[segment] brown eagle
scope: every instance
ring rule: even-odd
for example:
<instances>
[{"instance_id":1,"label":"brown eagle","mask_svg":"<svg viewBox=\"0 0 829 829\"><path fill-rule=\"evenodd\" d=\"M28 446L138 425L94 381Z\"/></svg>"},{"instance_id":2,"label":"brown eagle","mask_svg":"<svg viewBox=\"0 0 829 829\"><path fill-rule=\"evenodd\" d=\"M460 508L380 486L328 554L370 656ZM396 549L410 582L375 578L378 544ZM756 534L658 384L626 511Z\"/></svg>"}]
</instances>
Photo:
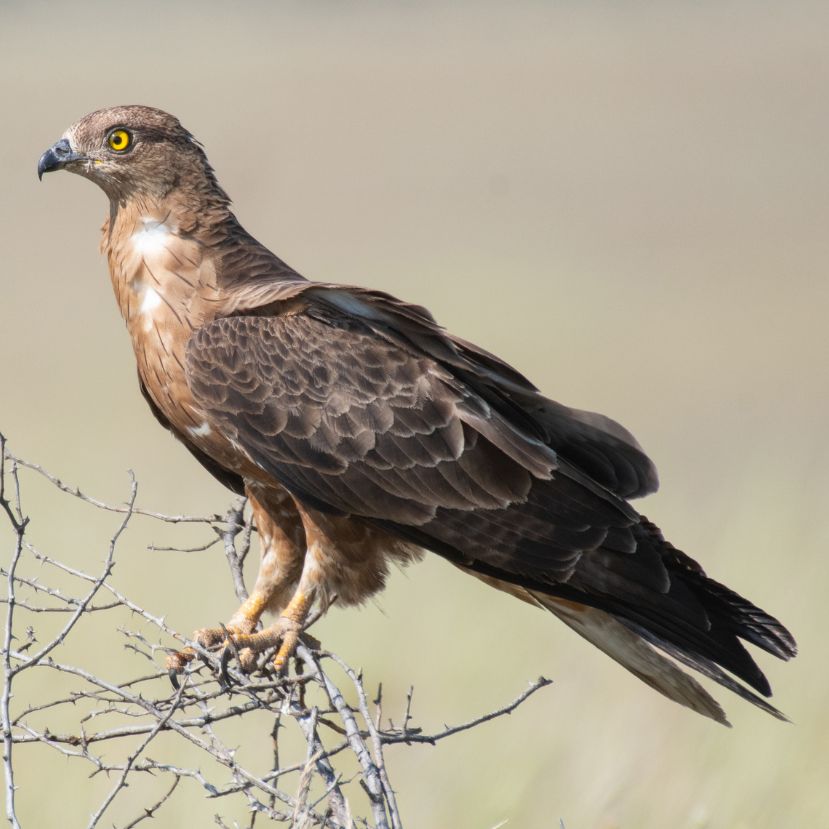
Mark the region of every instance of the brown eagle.
<instances>
[{"instance_id":1,"label":"brown eagle","mask_svg":"<svg viewBox=\"0 0 829 829\"><path fill-rule=\"evenodd\" d=\"M143 105L99 110L79 120L39 159L38 174L64 168L96 182L110 199L102 240L117 301L135 349L141 391L158 420L224 485L249 497L261 542L261 564L253 592L224 628L199 629L193 637L204 647L228 646L226 634L248 668L259 652L276 647L275 668L286 665L314 603L359 604L384 586L390 562L405 564L429 549L486 583L551 612L656 690L708 717L727 723L719 704L672 660L685 664L777 717L783 716L760 696L770 696L770 686L741 639L786 660L797 652L793 637L777 620L705 574L699 564L666 541L659 530L627 502L657 489L656 469L628 430L603 415L572 409L544 397L525 377L494 355L445 331L425 309L374 290L308 281L248 234L236 219L201 145L173 116ZM275 624L256 632L265 609L277 615ZM192 651L171 657L171 669L182 670Z\"/></svg>"}]
</instances>

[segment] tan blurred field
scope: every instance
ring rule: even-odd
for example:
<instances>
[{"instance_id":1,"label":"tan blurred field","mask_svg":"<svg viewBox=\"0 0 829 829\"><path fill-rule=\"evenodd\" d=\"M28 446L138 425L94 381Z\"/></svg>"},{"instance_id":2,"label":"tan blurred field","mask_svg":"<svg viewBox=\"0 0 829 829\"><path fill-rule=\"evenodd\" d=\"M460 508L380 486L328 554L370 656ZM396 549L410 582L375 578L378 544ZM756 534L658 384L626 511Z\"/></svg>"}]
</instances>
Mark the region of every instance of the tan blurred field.
<instances>
[{"instance_id":1,"label":"tan blurred field","mask_svg":"<svg viewBox=\"0 0 829 829\"><path fill-rule=\"evenodd\" d=\"M106 200L91 184L65 174L36 182L36 159L78 116L104 105L145 102L172 111L201 139L246 228L310 278L373 286L426 305L449 328L510 360L556 400L609 414L631 428L661 469L662 490L640 508L707 570L784 620L799 639L802 654L788 666L762 656L788 726L718 691L735 727L726 730L663 700L561 625L457 573L435 557L395 578L386 593L364 611L334 611L318 628L325 643L400 700L414 683L416 716L425 726L460 721L505 702L540 673L556 682L517 713L433 748L390 749L389 757L407 827L557 827L560 817L569 829L750 829L829 826L829 673L826 642L829 527L829 278L829 6L817 3L316 3L51 4L1 1L0 6L0 427L15 451L111 502L127 496L127 468L136 470L143 505L170 513L223 511L230 499L157 425L138 394L133 359L96 246ZM149 552L159 527L141 524L123 540L114 581L181 629L189 630L232 612L233 596L222 555ZM19 800L24 827L83 826L109 785L44 750L20 750ZM95 567L114 525L31 483L26 508L39 519L38 543L80 567ZM122 677L136 668L114 634L91 626L73 653ZM155 820L153 826L208 826L225 805L207 801L194 785ZM254 744L268 735L248 729L238 742ZM112 816L123 823L136 805Z\"/></svg>"}]
</instances>

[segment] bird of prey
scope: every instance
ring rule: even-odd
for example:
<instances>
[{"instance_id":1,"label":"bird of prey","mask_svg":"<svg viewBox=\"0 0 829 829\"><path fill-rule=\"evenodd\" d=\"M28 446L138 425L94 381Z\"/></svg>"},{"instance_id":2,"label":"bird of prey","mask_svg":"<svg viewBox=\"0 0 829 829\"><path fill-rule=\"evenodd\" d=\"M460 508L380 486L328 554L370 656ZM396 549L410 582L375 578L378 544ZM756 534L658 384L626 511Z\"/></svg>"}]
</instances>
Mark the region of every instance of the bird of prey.
<instances>
[{"instance_id":1,"label":"bird of prey","mask_svg":"<svg viewBox=\"0 0 829 829\"><path fill-rule=\"evenodd\" d=\"M786 660L797 652L793 637L779 621L707 575L698 563L666 541L659 529L628 502L657 489L657 471L632 435L612 419L552 402L510 364L443 329L426 309L378 291L307 280L247 233L237 220L200 143L170 114L145 106L121 106L93 112L72 125L39 159L38 174L65 169L94 181L110 199L102 239L115 295L134 347L141 391L155 416L223 484L249 498L261 542L261 563L253 592L224 627L200 629L193 637L202 647L231 649L248 669L264 651L275 649L274 666L281 670L294 650L313 605L358 605L383 587L391 563L408 564L429 550L494 587L551 612L654 689L706 716L728 724L720 705L676 663L687 665L777 717L783 716L762 697L771 695L769 683L741 639ZM171 671L181 671L194 653L186 650L170 658ZM265 610L277 615L273 625L257 629Z\"/></svg>"}]
</instances>

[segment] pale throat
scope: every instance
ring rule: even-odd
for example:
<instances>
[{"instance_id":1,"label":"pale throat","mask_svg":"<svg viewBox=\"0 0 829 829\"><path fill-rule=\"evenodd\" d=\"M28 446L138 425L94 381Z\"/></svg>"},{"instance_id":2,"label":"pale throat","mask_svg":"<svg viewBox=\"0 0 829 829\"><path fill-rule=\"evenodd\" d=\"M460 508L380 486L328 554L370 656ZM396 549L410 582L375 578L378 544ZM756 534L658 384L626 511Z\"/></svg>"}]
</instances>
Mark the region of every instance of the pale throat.
<instances>
[{"instance_id":1,"label":"pale throat","mask_svg":"<svg viewBox=\"0 0 829 829\"><path fill-rule=\"evenodd\" d=\"M181 323L194 312L194 300L213 280L203 272L205 264L203 247L189 235L180 233L174 212L144 205L144 209L131 209L118 217L108 242L111 274L123 316L134 334L150 332L162 322Z\"/></svg>"}]
</instances>

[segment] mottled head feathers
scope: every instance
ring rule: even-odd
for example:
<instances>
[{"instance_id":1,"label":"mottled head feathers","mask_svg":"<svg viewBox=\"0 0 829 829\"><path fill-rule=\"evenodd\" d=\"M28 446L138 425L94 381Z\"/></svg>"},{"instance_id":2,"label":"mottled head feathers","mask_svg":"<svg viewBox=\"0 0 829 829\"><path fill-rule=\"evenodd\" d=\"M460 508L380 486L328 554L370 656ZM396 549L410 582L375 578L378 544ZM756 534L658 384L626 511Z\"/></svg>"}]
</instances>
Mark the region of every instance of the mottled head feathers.
<instances>
[{"instance_id":1,"label":"mottled head feathers","mask_svg":"<svg viewBox=\"0 0 829 829\"><path fill-rule=\"evenodd\" d=\"M141 105L129 105L101 109L87 115L68 128L60 140L42 156L38 169L41 173L63 168L81 175L97 183L113 201L122 202L134 197L162 198L173 189L182 187L227 203L228 199L219 186L202 147L175 117L161 110Z\"/></svg>"}]
</instances>

